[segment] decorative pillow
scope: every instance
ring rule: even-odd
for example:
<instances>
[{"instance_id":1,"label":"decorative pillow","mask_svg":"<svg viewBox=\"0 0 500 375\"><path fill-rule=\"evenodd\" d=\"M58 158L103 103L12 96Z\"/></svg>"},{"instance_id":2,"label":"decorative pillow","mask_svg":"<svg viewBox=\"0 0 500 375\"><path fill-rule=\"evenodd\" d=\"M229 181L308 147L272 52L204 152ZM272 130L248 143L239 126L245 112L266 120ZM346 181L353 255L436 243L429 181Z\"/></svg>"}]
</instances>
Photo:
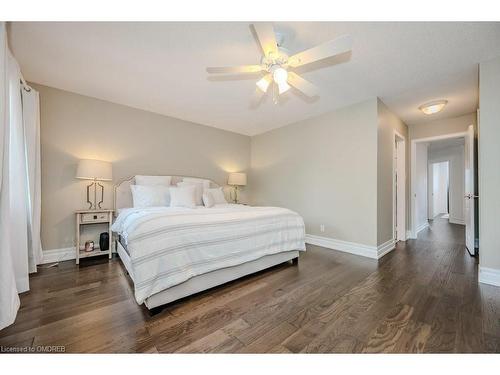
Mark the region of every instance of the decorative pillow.
<instances>
[{"instance_id":1,"label":"decorative pillow","mask_svg":"<svg viewBox=\"0 0 500 375\"><path fill-rule=\"evenodd\" d=\"M224 194L221 187L217 188L207 189L204 190L205 193L210 193L213 198L214 202L214 204L227 204Z\"/></svg>"},{"instance_id":2,"label":"decorative pillow","mask_svg":"<svg viewBox=\"0 0 500 375\"><path fill-rule=\"evenodd\" d=\"M138 175L136 176L135 177L135 184L140 185L157 185L170 186L172 177L170 176L154 176Z\"/></svg>"},{"instance_id":3,"label":"decorative pillow","mask_svg":"<svg viewBox=\"0 0 500 375\"><path fill-rule=\"evenodd\" d=\"M203 195L202 199L205 207L209 208L214 206L215 202L213 197L211 193L206 191L203 194Z\"/></svg>"},{"instance_id":4,"label":"decorative pillow","mask_svg":"<svg viewBox=\"0 0 500 375\"><path fill-rule=\"evenodd\" d=\"M170 198L169 187L161 185L130 185L133 201L133 208L142 208L160 206L168 206L170 203Z\"/></svg>"},{"instance_id":5,"label":"decorative pillow","mask_svg":"<svg viewBox=\"0 0 500 375\"><path fill-rule=\"evenodd\" d=\"M204 184L200 181L184 181L177 183L178 188L179 187L194 186L195 188L195 197L196 205L203 205L202 195L203 195L204 188Z\"/></svg>"},{"instance_id":6,"label":"decorative pillow","mask_svg":"<svg viewBox=\"0 0 500 375\"><path fill-rule=\"evenodd\" d=\"M196 188L193 184L185 187L170 187L170 207L179 207L196 208L196 203L195 192Z\"/></svg>"},{"instance_id":7,"label":"decorative pillow","mask_svg":"<svg viewBox=\"0 0 500 375\"><path fill-rule=\"evenodd\" d=\"M183 182L191 182L202 183L203 185L203 189L207 189L210 188L210 180L198 178L188 177L184 177L183 180Z\"/></svg>"}]
</instances>

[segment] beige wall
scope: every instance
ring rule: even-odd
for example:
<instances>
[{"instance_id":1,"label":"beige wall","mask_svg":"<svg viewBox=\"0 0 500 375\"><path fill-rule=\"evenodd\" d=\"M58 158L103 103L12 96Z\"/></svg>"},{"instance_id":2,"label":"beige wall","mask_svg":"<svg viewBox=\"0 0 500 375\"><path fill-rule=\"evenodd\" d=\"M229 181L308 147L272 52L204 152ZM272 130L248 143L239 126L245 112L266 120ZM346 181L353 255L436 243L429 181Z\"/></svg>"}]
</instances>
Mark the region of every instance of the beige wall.
<instances>
[{"instance_id":1,"label":"beige wall","mask_svg":"<svg viewBox=\"0 0 500 375\"><path fill-rule=\"evenodd\" d=\"M224 184L230 171L244 171L250 167L250 141L249 137L127 107L39 85L32 85L40 92L41 110L42 176L42 242L44 249L63 248L73 246L75 228L74 210L85 208L85 182L75 179L76 165L80 158L92 158L111 161L113 165L114 182L133 174L166 174L199 176L212 179L220 184ZM112 183L105 183L106 193L104 207L112 207Z\"/></svg>"},{"instance_id":2,"label":"beige wall","mask_svg":"<svg viewBox=\"0 0 500 375\"><path fill-rule=\"evenodd\" d=\"M340 109L327 114L290 125L253 137L251 157L252 200L258 205L274 205L286 207L296 211L304 217L307 233L321 236L373 246L377 245L377 102L374 97L364 102ZM321 224L325 225L325 232L320 231Z\"/></svg>"},{"instance_id":3,"label":"beige wall","mask_svg":"<svg viewBox=\"0 0 500 375\"><path fill-rule=\"evenodd\" d=\"M479 136L479 222L480 267L491 268L500 271L500 153L500 58L480 64L480 113Z\"/></svg>"},{"instance_id":4,"label":"beige wall","mask_svg":"<svg viewBox=\"0 0 500 375\"><path fill-rule=\"evenodd\" d=\"M465 115L456 117L431 121L426 123L409 125L409 133L410 139L433 137L448 134L455 133L466 132L469 125L473 125L476 127L477 122L476 117L476 113L470 113Z\"/></svg>"},{"instance_id":5,"label":"beige wall","mask_svg":"<svg viewBox=\"0 0 500 375\"><path fill-rule=\"evenodd\" d=\"M378 123L377 170L377 244L380 245L388 241L393 239L394 235L393 210L394 210L393 171L395 132L399 133L405 140L405 146L408 151L408 126L395 115L394 115L379 98L377 101ZM409 182L408 177L409 173L408 152L406 152L407 175L406 182L407 198L408 196L408 190ZM408 208L405 212L408 213Z\"/></svg>"}]
</instances>

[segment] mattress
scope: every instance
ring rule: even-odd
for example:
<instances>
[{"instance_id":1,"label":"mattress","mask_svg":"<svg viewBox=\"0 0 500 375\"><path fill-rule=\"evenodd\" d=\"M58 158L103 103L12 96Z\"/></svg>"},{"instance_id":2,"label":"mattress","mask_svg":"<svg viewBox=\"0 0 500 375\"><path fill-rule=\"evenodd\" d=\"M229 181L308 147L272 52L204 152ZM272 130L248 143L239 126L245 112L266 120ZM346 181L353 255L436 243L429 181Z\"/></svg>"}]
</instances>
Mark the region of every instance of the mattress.
<instances>
[{"instance_id":1,"label":"mattress","mask_svg":"<svg viewBox=\"0 0 500 375\"><path fill-rule=\"evenodd\" d=\"M296 213L286 209L274 207L256 207L229 204L211 208L199 207L195 209L162 207L142 209L125 209L121 211L111 229L120 235L120 242L129 255L134 277L134 291L137 302L141 304L149 297L161 291L184 282L190 278L223 268L235 266L258 259L265 256L293 250L305 251L305 231L303 219Z\"/></svg>"}]
</instances>

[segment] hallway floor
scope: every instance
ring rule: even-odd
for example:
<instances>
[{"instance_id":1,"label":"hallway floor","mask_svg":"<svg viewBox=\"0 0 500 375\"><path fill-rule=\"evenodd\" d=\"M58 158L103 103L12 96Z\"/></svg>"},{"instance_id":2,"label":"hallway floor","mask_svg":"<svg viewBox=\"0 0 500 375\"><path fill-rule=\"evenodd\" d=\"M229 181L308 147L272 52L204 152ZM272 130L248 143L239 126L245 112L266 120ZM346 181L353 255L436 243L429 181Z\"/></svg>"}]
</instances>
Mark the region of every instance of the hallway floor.
<instances>
[{"instance_id":1,"label":"hallway floor","mask_svg":"<svg viewBox=\"0 0 500 375\"><path fill-rule=\"evenodd\" d=\"M31 291L22 295L20 309L16 323L0 332L0 345L13 346L63 345L67 352L140 352L167 353L175 352L318 353L405 353L500 352L500 288L477 283L477 260L468 256L463 243L463 226L450 224L445 220L434 220L429 228L420 233L418 239L398 244L396 249L378 261L315 246L308 246L308 251L300 257L299 266L284 264L168 305L161 313L153 316L135 302L131 282L118 258L85 260L78 267L71 261L61 263L58 267L42 269L31 278Z\"/></svg>"}]
</instances>

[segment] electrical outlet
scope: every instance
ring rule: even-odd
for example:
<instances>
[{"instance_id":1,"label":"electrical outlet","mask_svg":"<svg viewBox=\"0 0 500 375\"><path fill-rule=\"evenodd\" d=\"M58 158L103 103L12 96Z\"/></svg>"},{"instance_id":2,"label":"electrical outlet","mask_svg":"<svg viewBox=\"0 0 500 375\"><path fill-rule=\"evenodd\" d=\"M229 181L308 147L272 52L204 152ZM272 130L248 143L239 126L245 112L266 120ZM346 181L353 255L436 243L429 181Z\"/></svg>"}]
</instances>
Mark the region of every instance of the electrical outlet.
<instances>
[{"instance_id":1,"label":"electrical outlet","mask_svg":"<svg viewBox=\"0 0 500 375\"><path fill-rule=\"evenodd\" d=\"M320 227L320 232L324 232L325 231L325 227L324 224L321 224Z\"/></svg>"}]
</instances>

